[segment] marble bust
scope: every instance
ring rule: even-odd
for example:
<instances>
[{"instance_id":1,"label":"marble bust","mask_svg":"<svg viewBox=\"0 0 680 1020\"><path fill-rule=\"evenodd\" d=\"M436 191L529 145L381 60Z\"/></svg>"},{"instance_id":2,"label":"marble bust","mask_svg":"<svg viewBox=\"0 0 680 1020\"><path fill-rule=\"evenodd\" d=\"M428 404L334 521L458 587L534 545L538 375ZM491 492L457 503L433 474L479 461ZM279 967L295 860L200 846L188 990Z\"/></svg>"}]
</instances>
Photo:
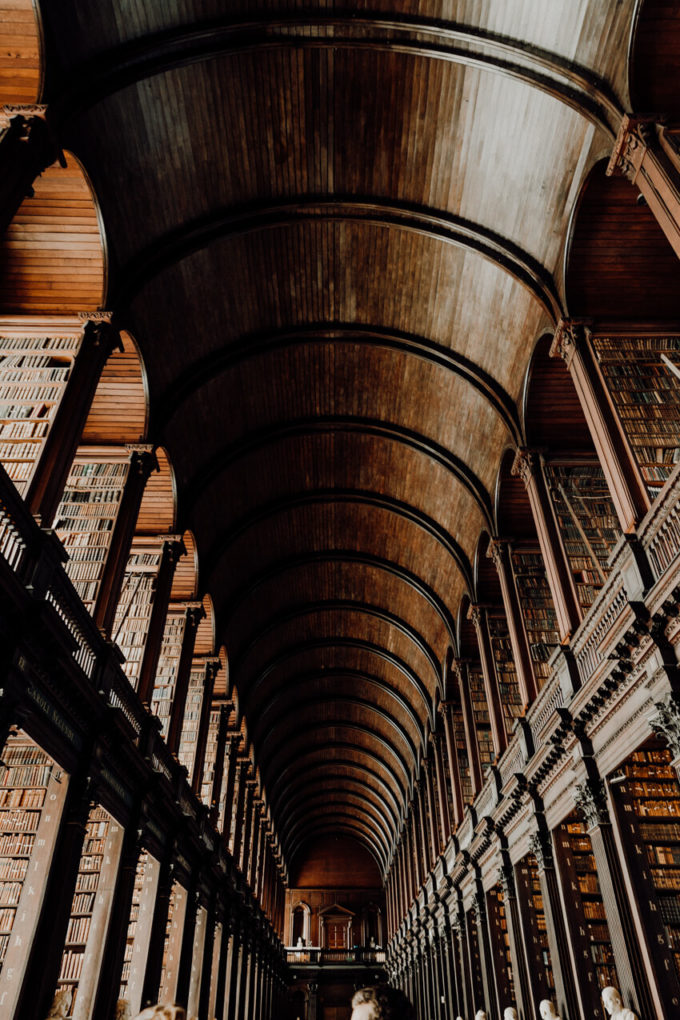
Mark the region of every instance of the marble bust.
<instances>
[{"instance_id":1,"label":"marble bust","mask_svg":"<svg viewBox=\"0 0 680 1020\"><path fill-rule=\"evenodd\" d=\"M503 1020L517 1020L518 1016L516 1008L511 1006L505 1008L503 1015Z\"/></svg>"},{"instance_id":2,"label":"marble bust","mask_svg":"<svg viewBox=\"0 0 680 1020\"><path fill-rule=\"evenodd\" d=\"M614 1020L638 1020L636 1014L631 1010L624 1007L620 992L614 986L608 986L602 990L602 1000L606 1013Z\"/></svg>"},{"instance_id":3,"label":"marble bust","mask_svg":"<svg viewBox=\"0 0 680 1020\"><path fill-rule=\"evenodd\" d=\"M555 1007L552 1001L547 999L545 999L540 1002L539 1007L540 1017L544 1020L561 1020L556 1012Z\"/></svg>"}]
</instances>

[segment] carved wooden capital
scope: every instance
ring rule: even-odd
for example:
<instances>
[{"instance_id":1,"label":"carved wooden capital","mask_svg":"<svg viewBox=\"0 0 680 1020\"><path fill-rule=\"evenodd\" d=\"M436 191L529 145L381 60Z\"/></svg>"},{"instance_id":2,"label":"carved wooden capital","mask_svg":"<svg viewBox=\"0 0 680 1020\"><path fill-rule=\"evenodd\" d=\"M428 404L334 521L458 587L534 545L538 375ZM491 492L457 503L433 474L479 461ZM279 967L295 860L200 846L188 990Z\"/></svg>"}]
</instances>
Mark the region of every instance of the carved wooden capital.
<instances>
[{"instance_id":1,"label":"carved wooden capital","mask_svg":"<svg viewBox=\"0 0 680 1020\"><path fill-rule=\"evenodd\" d=\"M516 451L515 458L511 470L512 475L521 477L526 486L529 485L538 468L538 457L536 452L522 447Z\"/></svg>"},{"instance_id":2,"label":"carved wooden capital","mask_svg":"<svg viewBox=\"0 0 680 1020\"><path fill-rule=\"evenodd\" d=\"M654 703L654 711L649 720L651 728L655 733L666 741L675 758L680 757L680 696L671 692L663 701Z\"/></svg>"},{"instance_id":3,"label":"carved wooden capital","mask_svg":"<svg viewBox=\"0 0 680 1020\"><path fill-rule=\"evenodd\" d=\"M468 610L467 617L477 629L481 626L483 618L483 613L484 611L482 607L476 604L471 604Z\"/></svg>"},{"instance_id":4,"label":"carved wooden capital","mask_svg":"<svg viewBox=\"0 0 680 1020\"><path fill-rule=\"evenodd\" d=\"M589 829L594 828L600 825L609 823L610 820L604 783L600 780L587 780L582 784L577 785L574 791L574 800L577 808L584 818Z\"/></svg>"},{"instance_id":5,"label":"carved wooden capital","mask_svg":"<svg viewBox=\"0 0 680 1020\"><path fill-rule=\"evenodd\" d=\"M487 558L491 559L499 572L504 568L504 559L508 544L507 540L492 538L489 544L486 554Z\"/></svg>"},{"instance_id":6,"label":"carved wooden capital","mask_svg":"<svg viewBox=\"0 0 680 1020\"><path fill-rule=\"evenodd\" d=\"M656 139L656 130L654 119L650 117L634 117L624 114L606 171L607 177L617 173L633 183L640 169L644 157L647 150Z\"/></svg>"},{"instance_id":7,"label":"carved wooden capital","mask_svg":"<svg viewBox=\"0 0 680 1020\"><path fill-rule=\"evenodd\" d=\"M531 836L529 842L530 850L536 859L537 864L539 871L544 871L553 866L553 859L552 848L549 833L542 831L538 831Z\"/></svg>"},{"instance_id":8,"label":"carved wooden capital","mask_svg":"<svg viewBox=\"0 0 680 1020\"><path fill-rule=\"evenodd\" d=\"M558 322L550 350L550 357L561 357L569 368L574 354L578 347L586 341L589 334L590 320L570 318L563 318Z\"/></svg>"}]
</instances>

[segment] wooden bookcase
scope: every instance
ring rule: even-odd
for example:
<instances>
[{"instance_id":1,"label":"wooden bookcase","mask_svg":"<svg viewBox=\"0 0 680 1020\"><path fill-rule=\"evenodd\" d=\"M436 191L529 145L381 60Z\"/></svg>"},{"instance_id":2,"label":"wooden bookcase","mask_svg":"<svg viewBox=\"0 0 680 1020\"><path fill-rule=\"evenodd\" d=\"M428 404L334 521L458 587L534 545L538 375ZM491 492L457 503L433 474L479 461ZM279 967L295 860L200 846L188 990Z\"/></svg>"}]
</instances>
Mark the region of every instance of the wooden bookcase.
<instances>
[{"instance_id":1,"label":"wooden bookcase","mask_svg":"<svg viewBox=\"0 0 680 1020\"><path fill-rule=\"evenodd\" d=\"M132 902L126 937L123 966L121 974L121 980L119 998L126 998L137 927L139 919L140 904L144 885L145 872L149 855L145 850L140 855L136 868Z\"/></svg>"},{"instance_id":2,"label":"wooden bookcase","mask_svg":"<svg viewBox=\"0 0 680 1020\"><path fill-rule=\"evenodd\" d=\"M46 440L63 396L82 341L82 334L70 336L13 336L0 325L0 460L20 493L24 495L36 469Z\"/></svg>"},{"instance_id":3,"label":"wooden bookcase","mask_svg":"<svg viewBox=\"0 0 680 1020\"><path fill-rule=\"evenodd\" d=\"M485 1001L482 973L481 954L480 950L478 932L476 912L474 908L469 910L466 915L466 924L471 970L471 978L474 1000L477 1004Z\"/></svg>"},{"instance_id":4,"label":"wooden bookcase","mask_svg":"<svg viewBox=\"0 0 680 1020\"><path fill-rule=\"evenodd\" d=\"M483 775L487 774L493 762L495 757L488 705L481 667L478 663L470 664L468 674L471 701L478 741Z\"/></svg>"},{"instance_id":5,"label":"wooden bookcase","mask_svg":"<svg viewBox=\"0 0 680 1020\"><path fill-rule=\"evenodd\" d=\"M604 474L598 462L568 466L549 463L545 466L546 477L551 493L555 512L581 607L584 612L591 606L608 575L608 557L622 533Z\"/></svg>"},{"instance_id":6,"label":"wooden bookcase","mask_svg":"<svg viewBox=\"0 0 680 1020\"><path fill-rule=\"evenodd\" d=\"M511 557L514 577L530 649L534 673L539 690L549 677L550 671L548 663L555 647L560 643L557 628L555 611L542 557L540 551L526 548L513 548Z\"/></svg>"},{"instance_id":7,"label":"wooden bookcase","mask_svg":"<svg viewBox=\"0 0 680 1020\"><path fill-rule=\"evenodd\" d=\"M62 775L49 757L24 734L9 737L3 750L0 766L0 971L4 961L28 871L29 864L36 845L40 823L49 785L54 776Z\"/></svg>"},{"instance_id":8,"label":"wooden bookcase","mask_svg":"<svg viewBox=\"0 0 680 1020\"><path fill-rule=\"evenodd\" d=\"M455 748L461 784L461 790L464 803L468 804L472 803L473 797L469 758L465 734L462 707L458 704L452 708L452 718L455 737ZM448 760L445 764L448 772ZM455 818L452 810L451 819Z\"/></svg>"},{"instance_id":9,"label":"wooden bookcase","mask_svg":"<svg viewBox=\"0 0 680 1020\"><path fill-rule=\"evenodd\" d=\"M116 612L113 629L113 638L125 656L123 668L132 686L137 689L139 677L153 605L154 592L162 555L162 547L160 543L152 544L135 540L127 563L124 580Z\"/></svg>"},{"instance_id":10,"label":"wooden bookcase","mask_svg":"<svg viewBox=\"0 0 680 1020\"><path fill-rule=\"evenodd\" d=\"M113 450L102 448L81 448L73 463L55 520L54 527L69 555L66 570L85 606L93 612L129 470L129 452L124 449Z\"/></svg>"},{"instance_id":11,"label":"wooden bookcase","mask_svg":"<svg viewBox=\"0 0 680 1020\"><path fill-rule=\"evenodd\" d=\"M181 735L178 752L179 761L184 765L190 778L193 774L204 693L205 683L205 664L200 662L193 665L190 675Z\"/></svg>"},{"instance_id":12,"label":"wooden bookcase","mask_svg":"<svg viewBox=\"0 0 680 1020\"><path fill-rule=\"evenodd\" d=\"M493 957L494 970L501 1012L507 1006L514 1004L515 1000L514 984L510 946L503 893L501 885L497 885L488 890L486 898L490 939Z\"/></svg>"},{"instance_id":13,"label":"wooden bookcase","mask_svg":"<svg viewBox=\"0 0 680 1020\"><path fill-rule=\"evenodd\" d=\"M577 965L577 978L590 1010L600 1009L600 993L603 988L612 985L619 988L610 936L591 843L585 823L574 814L557 828L554 839L556 862L565 898L567 923Z\"/></svg>"},{"instance_id":14,"label":"wooden bookcase","mask_svg":"<svg viewBox=\"0 0 680 1020\"><path fill-rule=\"evenodd\" d=\"M609 392L652 499L657 495L680 458L680 382L664 362L662 355L680 367L680 336L593 336L592 341Z\"/></svg>"},{"instance_id":15,"label":"wooden bookcase","mask_svg":"<svg viewBox=\"0 0 680 1020\"><path fill-rule=\"evenodd\" d=\"M209 720L204 766L200 795L203 802L207 807L211 807L217 759L218 736L219 732L221 711L219 706L211 708Z\"/></svg>"},{"instance_id":16,"label":"wooden bookcase","mask_svg":"<svg viewBox=\"0 0 680 1020\"><path fill-rule=\"evenodd\" d=\"M680 998L680 783L671 762L672 756L668 748L650 745L633 753L625 762L610 785L625 852L648 939L653 949L653 958L658 978L663 987L665 1001L672 1002L675 997Z\"/></svg>"},{"instance_id":17,"label":"wooden bookcase","mask_svg":"<svg viewBox=\"0 0 680 1020\"><path fill-rule=\"evenodd\" d=\"M547 998L554 999L555 985L547 934L547 928L537 863L533 854L527 854L518 864L515 869L518 904L529 968L530 978L536 1001Z\"/></svg>"},{"instance_id":18,"label":"wooden bookcase","mask_svg":"<svg viewBox=\"0 0 680 1020\"><path fill-rule=\"evenodd\" d=\"M160 718L163 737L167 739L170 719L186 621L186 612L184 607L171 606L167 615L159 660L151 703L151 711Z\"/></svg>"},{"instance_id":19,"label":"wooden bookcase","mask_svg":"<svg viewBox=\"0 0 680 1020\"><path fill-rule=\"evenodd\" d=\"M490 612L488 616L489 633L495 664L506 731L508 738L512 737L515 720L523 714L523 705L518 683L511 642L505 616L500 614L494 615Z\"/></svg>"},{"instance_id":20,"label":"wooden bookcase","mask_svg":"<svg viewBox=\"0 0 680 1020\"><path fill-rule=\"evenodd\" d=\"M71 987L73 991L71 1006L71 1015L76 1002L78 985L81 977L103 862L110 817L106 811L97 805L90 810L86 827L86 831L63 954L58 984L59 989Z\"/></svg>"}]
</instances>

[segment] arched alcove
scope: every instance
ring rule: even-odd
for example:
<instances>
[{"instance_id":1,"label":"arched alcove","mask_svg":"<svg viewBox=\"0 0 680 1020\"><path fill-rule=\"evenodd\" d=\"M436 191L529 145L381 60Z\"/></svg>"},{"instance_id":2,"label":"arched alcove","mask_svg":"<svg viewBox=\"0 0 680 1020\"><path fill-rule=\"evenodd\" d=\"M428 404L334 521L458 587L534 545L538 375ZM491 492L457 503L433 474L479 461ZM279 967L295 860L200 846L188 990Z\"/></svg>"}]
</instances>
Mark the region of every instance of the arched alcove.
<instances>
[{"instance_id":1,"label":"arched alcove","mask_svg":"<svg viewBox=\"0 0 680 1020\"><path fill-rule=\"evenodd\" d=\"M34 104L40 101L42 90L42 31L34 0L1 0L0 5L0 106L8 104Z\"/></svg>"}]
</instances>

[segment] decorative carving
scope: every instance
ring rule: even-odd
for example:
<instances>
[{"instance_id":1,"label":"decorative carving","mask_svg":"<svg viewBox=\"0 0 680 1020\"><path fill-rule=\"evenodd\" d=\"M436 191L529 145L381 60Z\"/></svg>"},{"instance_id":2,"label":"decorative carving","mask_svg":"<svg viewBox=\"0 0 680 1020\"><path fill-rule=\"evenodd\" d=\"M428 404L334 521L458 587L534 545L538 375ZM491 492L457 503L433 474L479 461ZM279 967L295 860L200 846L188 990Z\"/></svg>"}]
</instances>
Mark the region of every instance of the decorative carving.
<instances>
[{"instance_id":1,"label":"decorative carving","mask_svg":"<svg viewBox=\"0 0 680 1020\"><path fill-rule=\"evenodd\" d=\"M492 538L487 549L487 558L491 558L499 574L504 569L504 555L507 548L507 541L496 538Z\"/></svg>"},{"instance_id":2,"label":"decorative carving","mask_svg":"<svg viewBox=\"0 0 680 1020\"><path fill-rule=\"evenodd\" d=\"M47 116L47 106L38 104L28 105L12 105L3 105L0 111L0 130L7 130L12 124L16 124L21 132L19 140L23 142L30 141L32 131L38 121L45 125Z\"/></svg>"},{"instance_id":3,"label":"decorative carving","mask_svg":"<svg viewBox=\"0 0 680 1020\"><path fill-rule=\"evenodd\" d=\"M550 357L561 357L568 367L577 348L586 341L589 335L589 319L563 318L558 322L550 350Z\"/></svg>"},{"instance_id":4,"label":"decorative carving","mask_svg":"<svg viewBox=\"0 0 680 1020\"><path fill-rule=\"evenodd\" d=\"M633 184L636 178L647 150L656 139L656 128L652 118L636 118L624 114L606 171L607 177L617 173L623 176Z\"/></svg>"},{"instance_id":5,"label":"decorative carving","mask_svg":"<svg viewBox=\"0 0 680 1020\"><path fill-rule=\"evenodd\" d=\"M535 857L539 871L543 872L548 868L553 868L553 858L552 847L549 834L543 830L539 830L530 837L529 843L530 849Z\"/></svg>"},{"instance_id":6,"label":"decorative carving","mask_svg":"<svg viewBox=\"0 0 680 1020\"><path fill-rule=\"evenodd\" d=\"M468 610L467 617L472 622L476 629L481 627L483 616L483 610L479 605L471 604Z\"/></svg>"},{"instance_id":7,"label":"decorative carving","mask_svg":"<svg viewBox=\"0 0 680 1020\"><path fill-rule=\"evenodd\" d=\"M538 458L536 452L522 447L517 449L510 473L515 476L519 475L527 487L538 469Z\"/></svg>"},{"instance_id":8,"label":"decorative carving","mask_svg":"<svg viewBox=\"0 0 680 1020\"><path fill-rule=\"evenodd\" d=\"M577 785L574 791L574 800L577 808L583 816L589 829L600 825L610 823L605 786L601 779L590 779L581 784Z\"/></svg>"},{"instance_id":9,"label":"decorative carving","mask_svg":"<svg viewBox=\"0 0 680 1020\"><path fill-rule=\"evenodd\" d=\"M675 758L680 758L680 695L671 692L663 701L655 702L654 707L654 713L650 715L649 722L652 730L666 741Z\"/></svg>"}]
</instances>

